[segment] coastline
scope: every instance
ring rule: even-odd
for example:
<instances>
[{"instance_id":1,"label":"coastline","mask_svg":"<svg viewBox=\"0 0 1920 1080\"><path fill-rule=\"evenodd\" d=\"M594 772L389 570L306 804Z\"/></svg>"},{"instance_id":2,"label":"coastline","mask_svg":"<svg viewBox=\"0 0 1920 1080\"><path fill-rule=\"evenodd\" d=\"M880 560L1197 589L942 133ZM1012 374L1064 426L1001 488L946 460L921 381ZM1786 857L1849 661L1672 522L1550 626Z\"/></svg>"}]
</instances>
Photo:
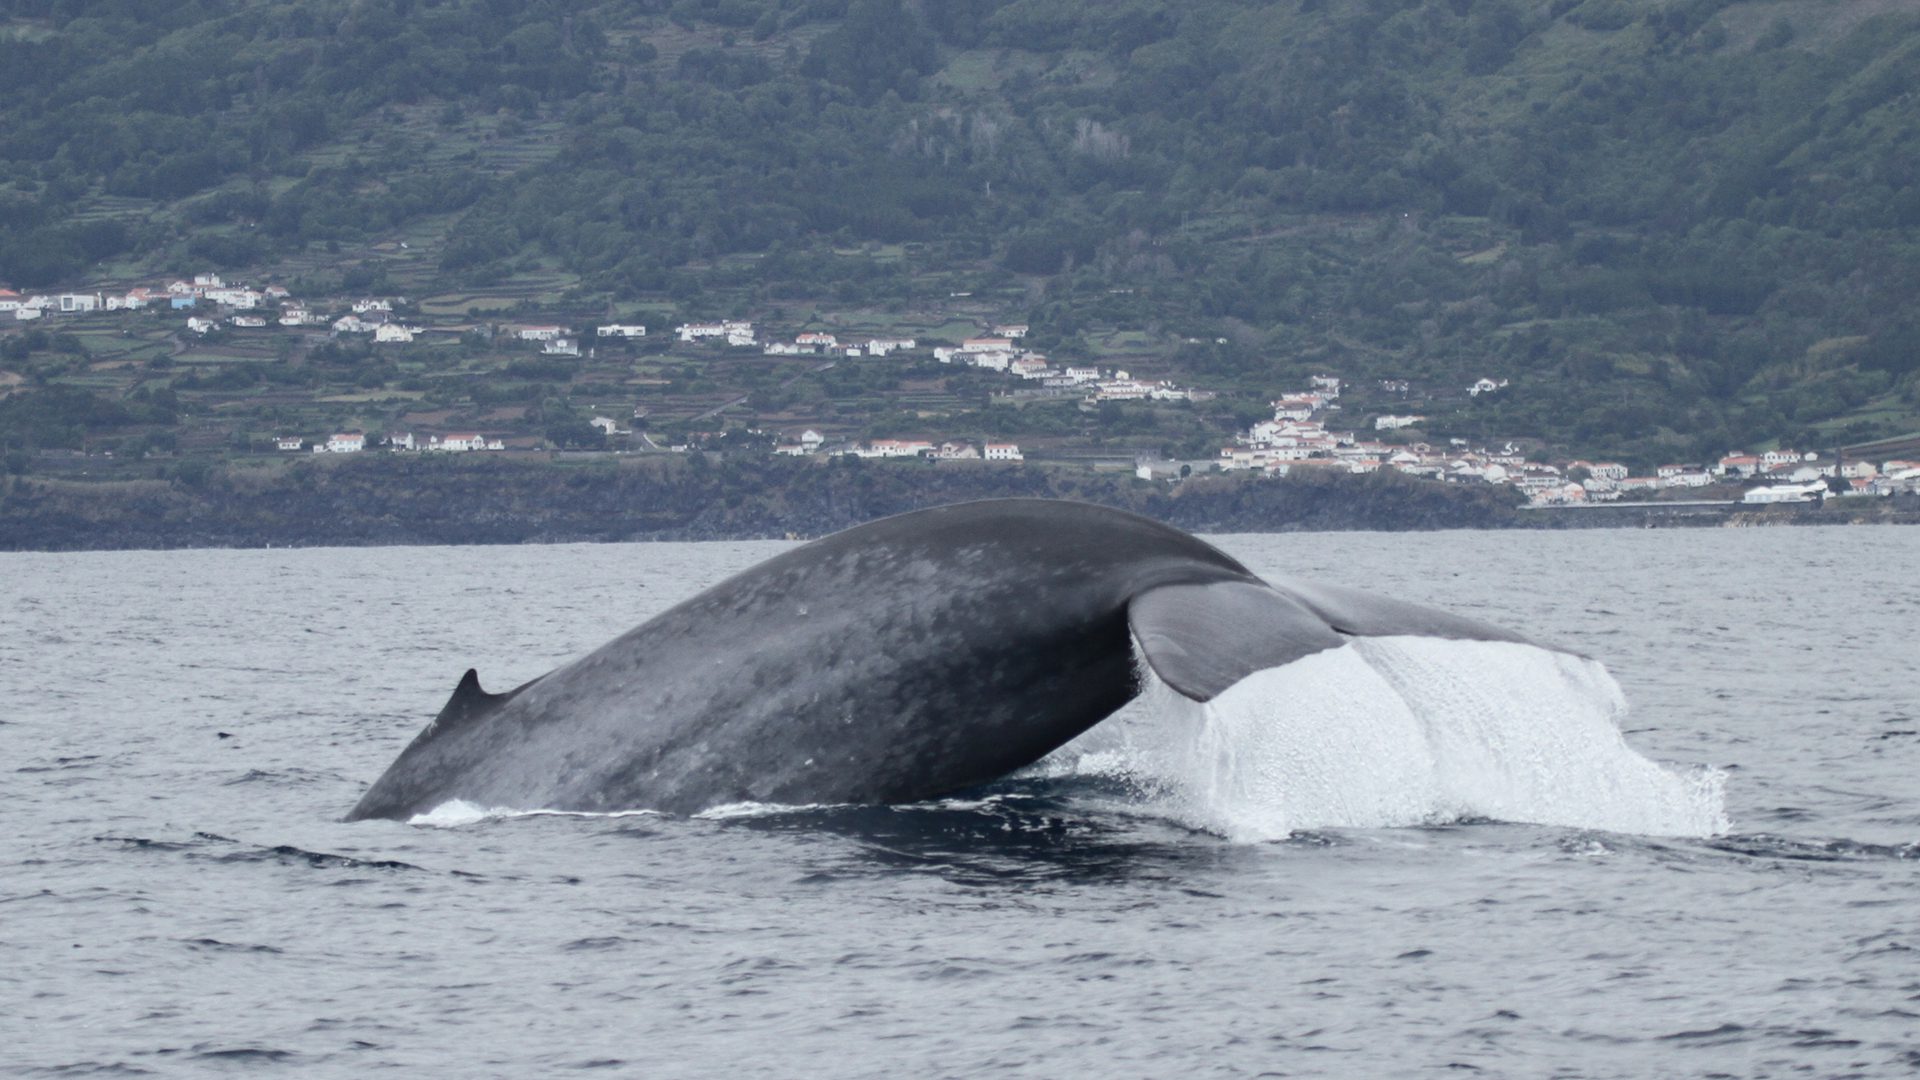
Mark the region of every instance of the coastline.
<instances>
[{"instance_id":1,"label":"coastline","mask_svg":"<svg viewBox=\"0 0 1920 1080\"><path fill-rule=\"evenodd\" d=\"M1748 507L1674 503L1558 511L1522 510L1507 490L1419 481L1387 473L1364 476L1317 472L1279 479L1209 475L1168 486L1123 474L1029 466L709 459L698 456L614 459L426 459L304 460L277 467L232 466L203 472L78 478L16 477L0 480L0 551L53 551L306 546L358 546L776 539L815 537L883 516L950 502L1012 496L1079 499L1133 511L1197 533L1684 527L1849 523L1920 524L1920 499L1832 500L1843 505Z\"/></svg>"}]
</instances>

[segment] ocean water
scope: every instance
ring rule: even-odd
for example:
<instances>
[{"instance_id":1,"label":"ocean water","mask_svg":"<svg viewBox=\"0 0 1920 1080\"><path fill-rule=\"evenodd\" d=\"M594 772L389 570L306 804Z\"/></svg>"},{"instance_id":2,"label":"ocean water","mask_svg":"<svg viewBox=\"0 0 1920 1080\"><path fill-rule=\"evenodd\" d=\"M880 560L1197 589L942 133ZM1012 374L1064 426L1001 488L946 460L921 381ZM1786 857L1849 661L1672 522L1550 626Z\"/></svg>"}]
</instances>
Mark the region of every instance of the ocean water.
<instances>
[{"instance_id":1,"label":"ocean water","mask_svg":"<svg viewBox=\"0 0 1920 1080\"><path fill-rule=\"evenodd\" d=\"M740 808L692 819L443 812L415 824L338 820L474 665L494 690L528 679L784 546L776 543L0 555L0 1075L625 1076L1769 1076L1907 1076L1920 1067L1920 534L1898 528L1222 536L1220 545L1259 571L1357 585L1495 621L1575 652L1383 638L1255 676L1203 708L1160 689L1023 775L963 799L899 808Z\"/></svg>"}]
</instances>

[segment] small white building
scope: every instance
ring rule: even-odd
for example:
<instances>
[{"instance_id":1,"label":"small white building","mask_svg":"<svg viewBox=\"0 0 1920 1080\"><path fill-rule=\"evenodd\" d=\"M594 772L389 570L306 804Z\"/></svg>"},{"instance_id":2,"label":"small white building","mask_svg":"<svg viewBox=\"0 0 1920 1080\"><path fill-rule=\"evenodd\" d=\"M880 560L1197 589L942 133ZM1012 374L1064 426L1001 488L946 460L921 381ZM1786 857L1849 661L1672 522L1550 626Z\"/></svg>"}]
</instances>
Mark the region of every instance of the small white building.
<instances>
[{"instance_id":1,"label":"small white building","mask_svg":"<svg viewBox=\"0 0 1920 1080\"><path fill-rule=\"evenodd\" d=\"M1750 489L1743 494L1742 503L1749 504L1809 503L1823 500L1827 491L1824 483L1815 482L1802 485L1773 485Z\"/></svg>"},{"instance_id":2,"label":"small white building","mask_svg":"<svg viewBox=\"0 0 1920 1080\"><path fill-rule=\"evenodd\" d=\"M1383 415L1376 418L1375 424L1376 430L1384 431L1401 429L1414 426L1424 421L1427 417L1418 415Z\"/></svg>"},{"instance_id":3,"label":"small white building","mask_svg":"<svg viewBox=\"0 0 1920 1080\"><path fill-rule=\"evenodd\" d=\"M74 314L91 312L102 310L105 305L104 298L98 294L84 294L70 293L57 296L57 309L62 313Z\"/></svg>"},{"instance_id":4,"label":"small white building","mask_svg":"<svg viewBox=\"0 0 1920 1080\"><path fill-rule=\"evenodd\" d=\"M365 298L352 302L352 310L355 314L382 313L390 313L392 309L392 303L386 299Z\"/></svg>"},{"instance_id":5,"label":"small white building","mask_svg":"<svg viewBox=\"0 0 1920 1080\"><path fill-rule=\"evenodd\" d=\"M691 343L702 339L719 338L730 346L752 346L756 338L751 322L740 320L728 320L714 323L689 323L676 327L675 332L682 342Z\"/></svg>"},{"instance_id":6,"label":"small white building","mask_svg":"<svg viewBox=\"0 0 1920 1080\"><path fill-rule=\"evenodd\" d=\"M598 327L596 331L597 336L603 338L625 338L629 339L644 337L647 332L645 325L635 324L606 324Z\"/></svg>"},{"instance_id":7,"label":"small white building","mask_svg":"<svg viewBox=\"0 0 1920 1080\"><path fill-rule=\"evenodd\" d=\"M387 444L393 452L416 450L415 438L411 432L396 434L389 434L386 440Z\"/></svg>"},{"instance_id":8,"label":"small white building","mask_svg":"<svg viewBox=\"0 0 1920 1080\"><path fill-rule=\"evenodd\" d=\"M365 439L364 434L359 432L348 432L330 435L324 446L324 452L333 453L352 453L364 451ZM322 447L315 447L316 451L320 451Z\"/></svg>"},{"instance_id":9,"label":"small white building","mask_svg":"<svg viewBox=\"0 0 1920 1080\"><path fill-rule=\"evenodd\" d=\"M475 433L462 433L439 437L431 437L427 449L448 452L463 452L487 449L487 441L482 435Z\"/></svg>"},{"instance_id":10,"label":"small white building","mask_svg":"<svg viewBox=\"0 0 1920 1080\"><path fill-rule=\"evenodd\" d=\"M263 294L251 289L240 287L224 287L204 290L203 297L208 300L236 310L250 310L258 306L263 298Z\"/></svg>"},{"instance_id":11,"label":"small white building","mask_svg":"<svg viewBox=\"0 0 1920 1080\"><path fill-rule=\"evenodd\" d=\"M1023 456L1017 444L988 442L984 447L984 458L989 461L1024 461Z\"/></svg>"},{"instance_id":12,"label":"small white building","mask_svg":"<svg viewBox=\"0 0 1920 1080\"><path fill-rule=\"evenodd\" d=\"M282 309L278 319L279 324L283 326L294 327L306 325L312 321L311 313L303 308L289 307Z\"/></svg>"},{"instance_id":13,"label":"small white building","mask_svg":"<svg viewBox=\"0 0 1920 1080\"><path fill-rule=\"evenodd\" d=\"M581 354L577 341L567 338L557 338L544 343L542 350L543 355L578 358Z\"/></svg>"},{"instance_id":14,"label":"small white building","mask_svg":"<svg viewBox=\"0 0 1920 1080\"><path fill-rule=\"evenodd\" d=\"M930 455L934 452L933 444L926 440L902 439L878 439L869 441L866 456L888 458L916 457Z\"/></svg>"},{"instance_id":15,"label":"small white building","mask_svg":"<svg viewBox=\"0 0 1920 1080\"><path fill-rule=\"evenodd\" d=\"M395 323L380 324L375 330L374 337L375 342L408 343L414 341L416 332L414 328Z\"/></svg>"},{"instance_id":16,"label":"small white building","mask_svg":"<svg viewBox=\"0 0 1920 1080\"><path fill-rule=\"evenodd\" d=\"M231 324L238 328L263 328L267 326L267 321L265 317L252 315L235 315L230 318Z\"/></svg>"},{"instance_id":17,"label":"small white building","mask_svg":"<svg viewBox=\"0 0 1920 1080\"><path fill-rule=\"evenodd\" d=\"M1012 340L1024 338L1029 333L1029 326L1025 324L1003 324L992 327L992 336Z\"/></svg>"},{"instance_id":18,"label":"small white building","mask_svg":"<svg viewBox=\"0 0 1920 1080\"><path fill-rule=\"evenodd\" d=\"M896 351L911 350L916 347L916 339L904 338L875 338L866 343L865 348L868 355L876 357L882 357Z\"/></svg>"},{"instance_id":19,"label":"small white building","mask_svg":"<svg viewBox=\"0 0 1920 1080\"><path fill-rule=\"evenodd\" d=\"M554 340L564 336L569 332L566 327L555 325L523 325L515 328L514 332L516 337L521 340L542 342Z\"/></svg>"},{"instance_id":20,"label":"small white building","mask_svg":"<svg viewBox=\"0 0 1920 1080\"><path fill-rule=\"evenodd\" d=\"M304 448L305 442L303 438L298 436L284 436L276 438L275 442L278 450L283 451L298 451Z\"/></svg>"},{"instance_id":21,"label":"small white building","mask_svg":"<svg viewBox=\"0 0 1920 1080\"><path fill-rule=\"evenodd\" d=\"M215 320L195 317L189 317L186 324L189 331L201 335L206 335L216 328L218 324Z\"/></svg>"},{"instance_id":22,"label":"small white building","mask_svg":"<svg viewBox=\"0 0 1920 1080\"><path fill-rule=\"evenodd\" d=\"M1476 397L1482 394L1491 393L1506 388L1509 384L1509 380L1505 379L1495 380L1488 378L1481 378L1468 388L1468 393L1472 396Z\"/></svg>"},{"instance_id":23,"label":"small white building","mask_svg":"<svg viewBox=\"0 0 1920 1080\"><path fill-rule=\"evenodd\" d=\"M371 333L375 331L376 325L364 321L355 315L346 315L334 321L332 325L332 330L335 334L350 333Z\"/></svg>"}]
</instances>

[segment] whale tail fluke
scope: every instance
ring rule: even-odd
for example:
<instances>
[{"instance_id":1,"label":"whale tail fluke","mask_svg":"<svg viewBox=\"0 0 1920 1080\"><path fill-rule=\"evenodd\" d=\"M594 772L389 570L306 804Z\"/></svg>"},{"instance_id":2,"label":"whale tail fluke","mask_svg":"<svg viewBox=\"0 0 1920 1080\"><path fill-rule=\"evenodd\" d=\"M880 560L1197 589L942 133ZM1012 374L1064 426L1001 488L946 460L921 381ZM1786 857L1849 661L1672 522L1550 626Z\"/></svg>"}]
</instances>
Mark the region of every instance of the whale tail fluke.
<instances>
[{"instance_id":1,"label":"whale tail fluke","mask_svg":"<svg viewBox=\"0 0 1920 1080\"><path fill-rule=\"evenodd\" d=\"M1159 586L1140 593L1128 605L1128 622L1153 673L1177 692L1196 701L1207 702L1255 671L1278 667L1340 645L1353 636L1412 636L1532 643L1525 637L1486 623L1344 587L1289 582L1272 586L1258 581L1231 579L1204 583Z\"/></svg>"}]
</instances>

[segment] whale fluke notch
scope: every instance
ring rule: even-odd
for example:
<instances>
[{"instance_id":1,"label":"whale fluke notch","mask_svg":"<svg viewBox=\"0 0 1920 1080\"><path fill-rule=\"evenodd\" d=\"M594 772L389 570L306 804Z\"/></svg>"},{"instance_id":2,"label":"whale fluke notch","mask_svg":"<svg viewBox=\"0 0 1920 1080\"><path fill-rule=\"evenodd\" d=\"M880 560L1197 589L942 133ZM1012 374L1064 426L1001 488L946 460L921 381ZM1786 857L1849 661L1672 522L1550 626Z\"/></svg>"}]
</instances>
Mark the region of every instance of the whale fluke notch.
<instances>
[{"instance_id":1,"label":"whale fluke notch","mask_svg":"<svg viewBox=\"0 0 1920 1080\"><path fill-rule=\"evenodd\" d=\"M1346 639L1306 605L1259 582L1225 580L1207 583L1159 586L1137 595L1128 606L1129 625L1151 669L1182 696L1206 702L1255 671L1276 667L1342 644Z\"/></svg>"}]
</instances>

